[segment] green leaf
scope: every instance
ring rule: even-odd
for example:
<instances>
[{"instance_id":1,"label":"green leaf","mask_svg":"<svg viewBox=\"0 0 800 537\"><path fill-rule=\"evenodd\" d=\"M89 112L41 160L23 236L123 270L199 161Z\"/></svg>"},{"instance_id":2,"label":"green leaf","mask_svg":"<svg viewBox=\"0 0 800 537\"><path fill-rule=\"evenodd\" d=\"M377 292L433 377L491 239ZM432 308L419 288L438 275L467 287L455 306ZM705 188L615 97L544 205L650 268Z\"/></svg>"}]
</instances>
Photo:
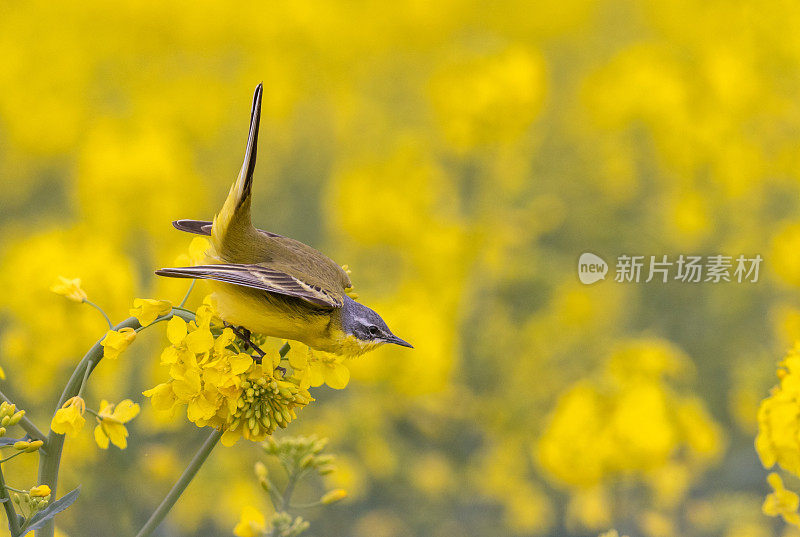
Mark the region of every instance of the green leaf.
<instances>
[{"instance_id":1,"label":"green leaf","mask_svg":"<svg viewBox=\"0 0 800 537\"><path fill-rule=\"evenodd\" d=\"M80 491L81 486L66 494L42 510L33 515L29 520L21 535L25 535L29 532L40 528L50 519L60 512L67 508L76 501Z\"/></svg>"}]
</instances>

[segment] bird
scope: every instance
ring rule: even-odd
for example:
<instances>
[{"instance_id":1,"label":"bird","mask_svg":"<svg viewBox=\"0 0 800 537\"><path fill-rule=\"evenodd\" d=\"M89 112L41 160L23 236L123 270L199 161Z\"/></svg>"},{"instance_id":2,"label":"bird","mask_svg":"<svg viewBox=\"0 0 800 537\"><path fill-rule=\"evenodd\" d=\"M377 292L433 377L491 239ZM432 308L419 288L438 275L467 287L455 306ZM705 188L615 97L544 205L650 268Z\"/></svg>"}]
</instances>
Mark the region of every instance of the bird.
<instances>
[{"instance_id":1,"label":"bird","mask_svg":"<svg viewBox=\"0 0 800 537\"><path fill-rule=\"evenodd\" d=\"M344 268L314 248L294 239L253 227L251 219L252 183L255 169L263 87L262 83L255 88L250 117L249 131L243 165L221 208L212 221L184 219L174 221L172 226L181 231L210 237L210 246L206 252L206 259L202 265L162 268L154 272L159 276L209 280L216 309L220 318L248 343L250 332L302 343L313 349L350 358L359 356L387 343L412 348L411 344L394 335L378 313L350 297L346 292L352 285Z\"/></svg>"}]
</instances>

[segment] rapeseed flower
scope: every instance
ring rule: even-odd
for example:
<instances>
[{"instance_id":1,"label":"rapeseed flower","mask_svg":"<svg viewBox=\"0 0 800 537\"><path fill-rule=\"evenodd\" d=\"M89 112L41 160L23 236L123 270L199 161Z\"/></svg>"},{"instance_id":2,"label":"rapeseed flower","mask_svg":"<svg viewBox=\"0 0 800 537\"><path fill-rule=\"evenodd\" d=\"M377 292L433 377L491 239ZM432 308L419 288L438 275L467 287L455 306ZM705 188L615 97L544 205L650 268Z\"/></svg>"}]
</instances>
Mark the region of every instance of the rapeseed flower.
<instances>
[{"instance_id":1,"label":"rapeseed flower","mask_svg":"<svg viewBox=\"0 0 800 537\"><path fill-rule=\"evenodd\" d=\"M58 276L58 280L50 288L50 290L75 302L82 303L87 297L87 295L81 287L81 278L69 279L62 276Z\"/></svg>"},{"instance_id":2,"label":"rapeseed flower","mask_svg":"<svg viewBox=\"0 0 800 537\"><path fill-rule=\"evenodd\" d=\"M51 489L46 485L37 485L39 486L32 487L29 492L29 496L33 498L45 498L49 497L51 493Z\"/></svg>"},{"instance_id":3,"label":"rapeseed flower","mask_svg":"<svg viewBox=\"0 0 800 537\"><path fill-rule=\"evenodd\" d=\"M102 400L97 418L97 424L94 430L94 437L98 446L103 449L107 449L109 445L109 441L119 448L124 450L127 446L127 441L128 431L124 424L132 420L139 413L140 409L139 404L133 403L130 399L126 399L115 406L106 400Z\"/></svg>"},{"instance_id":4,"label":"rapeseed flower","mask_svg":"<svg viewBox=\"0 0 800 537\"><path fill-rule=\"evenodd\" d=\"M79 396L75 396L65 402L60 409L56 411L51 423L51 429L58 434L66 434L70 436L75 436L79 434L85 423L85 419L83 415L86 409L85 401Z\"/></svg>"},{"instance_id":5,"label":"rapeseed flower","mask_svg":"<svg viewBox=\"0 0 800 537\"><path fill-rule=\"evenodd\" d=\"M323 505L327 505L341 501L347 497L347 491L343 489L333 489L322 496L320 501Z\"/></svg>"},{"instance_id":6,"label":"rapeseed flower","mask_svg":"<svg viewBox=\"0 0 800 537\"><path fill-rule=\"evenodd\" d=\"M798 514L798 506L800 506L800 497L795 493L784 488L783 482L779 475L773 472L769 474L767 479L773 490L766 498L762 507L762 511L765 515L772 516L782 516L787 523L800 527L800 514Z\"/></svg>"},{"instance_id":7,"label":"rapeseed flower","mask_svg":"<svg viewBox=\"0 0 800 537\"><path fill-rule=\"evenodd\" d=\"M342 389L346 387L350 378L350 370L342 363L344 358L327 353L315 352L309 348L307 353L299 352L290 353L289 362L300 381L300 385L304 388L321 386L323 383L334 389Z\"/></svg>"},{"instance_id":8,"label":"rapeseed flower","mask_svg":"<svg viewBox=\"0 0 800 537\"><path fill-rule=\"evenodd\" d=\"M761 402L758 412L758 432L755 442L756 449L764 467L769 468L776 464L795 475L800 477L800 343L791 350L781 363L778 372L779 384L772 389L769 396Z\"/></svg>"},{"instance_id":9,"label":"rapeseed flower","mask_svg":"<svg viewBox=\"0 0 800 537\"><path fill-rule=\"evenodd\" d=\"M264 515L254 507L250 506L245 506L242 511L240 520L234 528L233 533L238 537L260 537L266 533L266 520Z\"/></svg>"},{"instance_id":10,"label":"rapeseed flower","mask_svg":"<svg viewBox=\"0 0 800 537\"><path fill-rule=\"evenodd\" d=\"M126 327L119 330L109 330L101 343L104 349L104 357L110 359L115 359L136 339L136 333L134 328Z\"/></svg>"},{"instance_id":11,"label":"rapeseed flower","mask_svg":"<svg viewBox=\"0 0 800 537\"><path fill-rule=\"evenodd\" d=\"M170 302L165 300L135 298L134 303L134 307L129 310L131 316L136 317L141 326L145 327L151 324L159 317L165 315L171 311L172 307Z\"/></svg>"},{"instance_id":12,"label":"rapeseed flower","mask_svg":"<svg viewBox=\"0 0 800 537\"><path fill-rule=\"evenodd\" d=\"M210 247L210 241L203 237L194 237L190 243L188 250L188 254L184 253L180 254L174 261L175 266L185 266L196 265L204 263L206 259L206 252Z\"/></svg>"},{"instance_id":13,"label":"rapeseed flower","mask_svg":"<svg viewBox=\"0 0 800 537\"><path fill-rule=\"evenodd\" d=\"M231 328L223 328L210 303L207 299L197 312L195 320L188 323L178 318L171 319L167 326L167 335L170 345L162 351L161 362L169 367L170 380L143 392L157 410L171 410L177 405L185 405L188 419L200 427L209 425L224 431L222 444L231 445L241 437L260 442L278 427L284 427L296 417L295 409L304 406L313 400L299 378L292 376L286 378L276 377L273 369L256 363L251 355L240 351Z\"/></svg>"}]
</instances>

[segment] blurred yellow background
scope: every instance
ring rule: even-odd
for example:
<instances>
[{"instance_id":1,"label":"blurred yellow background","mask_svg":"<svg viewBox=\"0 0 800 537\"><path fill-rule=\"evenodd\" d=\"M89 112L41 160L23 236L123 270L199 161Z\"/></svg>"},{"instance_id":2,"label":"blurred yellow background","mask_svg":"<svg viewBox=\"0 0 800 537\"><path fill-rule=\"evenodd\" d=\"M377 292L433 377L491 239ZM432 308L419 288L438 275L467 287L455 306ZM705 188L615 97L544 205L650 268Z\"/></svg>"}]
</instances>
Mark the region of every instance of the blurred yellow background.
<instances>
[{"instance_id":1,"label":"blurred yellow background","mask_svg":"<svg viewBox=\"0 0 800 537\"><path fill-rule=\"evenodd\" d=\"M787 534L782 522L761 514L766 475L753 448L758 405L775 381L775 364L800 333L800 6L786 1L588 0L471 2L452 0L242 2L32 2L0 2L0 363L9 375L4 388L44 427L72 366L106 328L98 313L50 293L55 276L80 277L89 296L121 321L136 296L181 300L187 283L157 279L151 272L187 250L188 239L169 225L174 218L211 219L241 166L253 87L263 80L265 89L253 211L256 226L303 240L352 268L355 288L415 350L384 348L351 362L353 380L342 392L323 387L287 432L327 435L340 464L327 485L346 488L351 498L335 507L302 513L313 523L309 535L354 537L594 535L613 527L634 537L699 536L757 537ZM89 433L67 444L61 492L83 483L80 501L58 518L67 535L133 535L174 480L203 434L179 415L169 422L158 419L145 399L126 450L99 451ZM268 505L251 473L259 446L243 442L217 451L173 511L160 535L229 535L244 504ZM575 262L587 250L612 263L617 255L762 255L765 260L758 283L579 284ZM101 364L87 394L89 404L140 396L164 374L156 365L164 331L153 330L115 362ZM33 486L35 468L16 464L11 481Z\"/></svg>"}]
</instances>

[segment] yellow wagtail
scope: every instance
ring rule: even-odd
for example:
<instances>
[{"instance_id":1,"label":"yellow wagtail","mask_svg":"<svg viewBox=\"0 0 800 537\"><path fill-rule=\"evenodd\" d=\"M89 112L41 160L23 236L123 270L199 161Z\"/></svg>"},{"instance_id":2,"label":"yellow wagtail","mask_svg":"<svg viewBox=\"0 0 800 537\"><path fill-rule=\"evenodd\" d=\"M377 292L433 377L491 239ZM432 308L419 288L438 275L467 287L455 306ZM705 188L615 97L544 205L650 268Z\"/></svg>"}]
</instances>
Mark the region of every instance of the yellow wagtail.
<instances>
[{"instance_id":1,"label":"yellow wagtail","mask_svg":"<svg viewBox=\"0 0 800 537\"><path fill-rule=\"evenodd\" d=\"M360 355L388 342L411 348L409 343L395 336L376 312L348 297L344 291L352 285L343 268L315 249L296 240L253 227L250 214L252 181L255 165L263 86L259 84L256 89L251 112L249 133L243 166L221 209L212 222L195 220L179 220L172 223L179 230L211 237L211 247L206 253L208 264L189 267L165 268L155 271L162 276L211 280L219 316L227 323L264 335L302 342L315 349L351 357Z\"/></svg>"}]
</instances>

